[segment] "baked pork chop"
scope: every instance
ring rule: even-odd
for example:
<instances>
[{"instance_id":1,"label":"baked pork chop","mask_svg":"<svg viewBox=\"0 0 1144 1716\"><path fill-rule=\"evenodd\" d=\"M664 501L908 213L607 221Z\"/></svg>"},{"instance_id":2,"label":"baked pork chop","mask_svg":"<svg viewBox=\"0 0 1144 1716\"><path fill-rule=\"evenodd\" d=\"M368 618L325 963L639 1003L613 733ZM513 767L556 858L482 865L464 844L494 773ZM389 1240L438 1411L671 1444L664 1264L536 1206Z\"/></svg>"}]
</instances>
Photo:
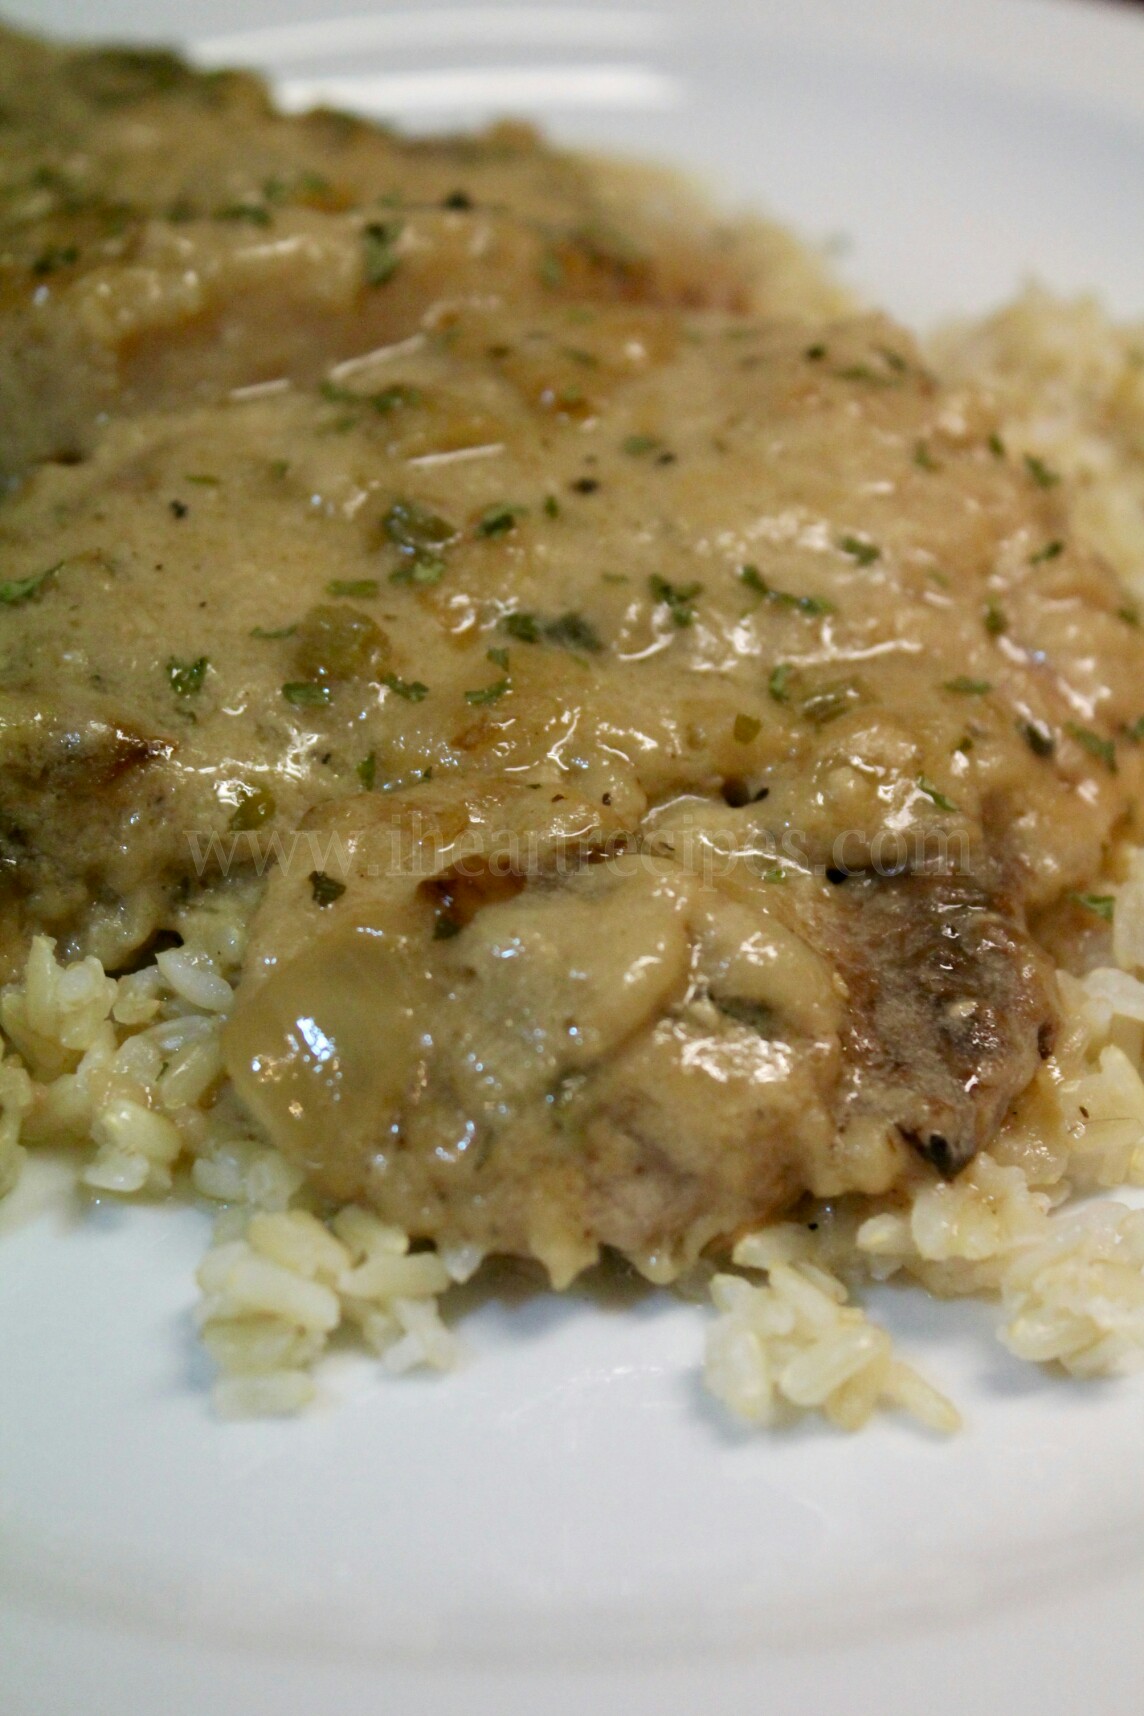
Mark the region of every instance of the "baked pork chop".
<instances>
[{"instance_id":1,"label":"baked pork chop","mask_svg":"<svg viewBox=\"0 0 1144 1716\"><path fill-rule=\"evenodd\" d=\"M67 124L92 127L93 184L132 137L143 138L126 250L89 259L71 238L29 298L28 259L8 230L8 351L42 314L45 387L38 417L21 357L8 360L9 397L24 401L7 455L14 469L47 452L0 510L0 845L3 957L13 971L35 930L121 970L171 930L192 891L263 878L225 1055L237 1092L268 1133L332 1199L364 1198L417 1238L537 1257L564 1283L610 1246L658 1280L809 1193L883 1192L923 1174L955 1174L990 1138L1054 1041L1055 981L1040 942L1131 824L1141 784L1144 644L1115 577L1072 536L1066 486L1041 462L1008 457L987 400L939 385L902 329L875 315L807 322L710 233L673 248L647 224L622 268L583 238L597 183L522 139L435 150L327 119L281 122L245 84L215 86L263 173L275 149L344 183L333 209L260 193L262 215L155 220L156 200L177 194L163 126L196 147L212 199L233 182L202 83L79 57L40 70L70 89ZM93 388L60 445L62 358L74 332ZM319 236L339 284L328 316L295 276ZM210 287L181 307L168 295L164 245ZM361 208L382 162L396 214ZM80 296L120 308L96 330ZM165 304L144 337L127 312ZM54 202L32 224L81 219ZM27 179L30 119L14 160Z\"/></svg>"}]
</instances>

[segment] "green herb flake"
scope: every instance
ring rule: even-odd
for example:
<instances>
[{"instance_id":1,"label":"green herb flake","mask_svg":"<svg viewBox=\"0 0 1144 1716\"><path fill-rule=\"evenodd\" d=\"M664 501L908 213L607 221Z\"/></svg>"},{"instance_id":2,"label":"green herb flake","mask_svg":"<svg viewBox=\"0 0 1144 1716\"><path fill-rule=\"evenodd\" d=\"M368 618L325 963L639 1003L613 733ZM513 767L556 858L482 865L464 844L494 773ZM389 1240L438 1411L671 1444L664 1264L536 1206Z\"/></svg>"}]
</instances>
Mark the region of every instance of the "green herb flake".
<instances>
[{"instance_id":1,"label":"green herb flake","mask_svg":"<svg viewBox=\"0 0 1144 1716\"><path fill-rule=\"evenodd\" d=\"M465 696L468 703L475 706L488 705L498 700L510 689L510 679L506 676L490 685L466 691Z\"/></svg>"},{"instance_id":2,"label":"green herb flake","mask_svg":"<svg viewBox=\"0 0 1144 1716\"><path fill-rule=\"evenodd\" d=\"M487 649L486 658L506 672L509 665L509 653L507 649L494 647Z\"/></svg>"},{"instance_id":3,"label":"green herb flake","mask_svg":"<svg viewBox=\"0 0 1144 1716\"><path fill-rule=\"evenodd\" d=\"M943 689L950 692L963 695L984 695L992 689L991 682L966 676L957 676L943 683Z\"/></svg>"},{"instance_id":4,"label":"green herb flake","mask_svg":"<svg viewBox=\"0 0 1144 1716\"><path fill-rule=\"evenodd\" d=\"M449 940L459 935L463 926L456 918L443 912L437 914L434 922L433 939L437 941Z\"/></svg>"},{"instance_id":5,"label":"green herb flake","mask_svg":"<svg viewBox=\"0 0 1144 1716\"><path fill-rule=\"evenodd\" d=\"M734 740L740 744L750 744L757 736L761 728L762 723L758 718L745 713L740 713L735 716L732 731Z\"/></svg>"},{"instance_id":6,"label":"green herb flake","mask_svg":"<svg viewBox=\"0 0 1144 1716\"><path fill-rule=\"evenodd\" d=\"M827 357L827 348L825 344L819 343L814 343L806 348L804 352L804 356L807 361L814 362L819 362L823 360Z\"/></svg>"},{"instance_id":7,"label":"green herb flake","mask_svg":"<svg viewBox=\"0 0 1144 1716\"><path fill-rule=\"evenodd\" d=\"M653 574L649 579L650 593L656 602L667 606L673 623L679 628L691 626L695 616L694 600L703 589L702 583L694 582L683 585L674 585L658 574Z\"/></svg>"},{"instance_id":8,"label":"green herb flake","mask_svg":"<svg viewBox=\"0 0 1144 1716\"><path fill-rule=\"evenodd\" d=\"M439 556L421 550L405 557L402 564L389 574L390 583L425 587L429 587L440 581L446 570L446 562Z\"/></svg>"},{"instance_id":9,"label":"green herb flake","mask_svg":"<svg viewBox=\"0 0 1144 1716\"><path fill-rule=\"evenodd\" d=\"M403 229L402 221L372 222L363 227L362 235L364 279L367 286L376 287L386 284L394 275L400 263L396 247Z\"/></svg>"},{"instance_id":10,"label":"green herb flake","mask_svg":"<svg viewBox=\"0 0 1144 1716\"><path fill-rule=\"evenodd\" d=\"M1140 613L1138 607L1133 603L1127 603L1116 609L1116 615L1122 622L1135 628L1140 628Z\"/></svg>"},{"instance_id":11,"label":"green herb flake","mask_svg":"<svg viewBox=\"0 0 1144 1716\"><path fill-rule=\"evenodd\" d=\"M9 606L21 606L31 601L39 599L47 582L59 571L65 562L61 560L44 571L21 578L0 581L0 605Z\"/></svg>"},{"instance_id":12,"label":"green herb flake","mask_svg":"<svg viewBox=\"0 0 1144 1716\"><path fill-rule=\"evenodd\" d=\"M543 511L548 518L555 519L560 516L560 505L555 495L550 494L546 496L543 505Z\"/></svg>"},{"instance_id":13,"label":"green herb flake","mask_svg":"<svg viewBox=\"0 0 1144 1716\"><path fill-rule=\"evenodd\" d=\"M790 692L788 688L788 683L792 668L790 663L779 663L771 671L768 681L768 691L770 696L774 701L785 704L790 702Z\"/></svg>"},{"instance_id":14,"label":"green herb flake","mask_svg":"<svg viewBox=\"0 0 1144 1716\"><path fill-rule=\"evenodd\" d=\"M313 901L320 908L328 908L346 893L346 885L320 870L313 870L309 876Z\"/></svg>"},{"instance_id":15,"label":"green herb flake","mask_svg":"<svg viewBox=\"0 0 1144 1716\"><path fill-rule=\"evenodd\" d=\"M429 694L429 687L420 681L405 681L392 672L382 676L381 682L397 696L414 703L422 701Z\"/></svg>"},{"instance_id":16,"label":"green herb flake","mask_svg":"<svg viewBox=\"0 0 1144 1716\"><path fill-rule=\"evenodd\" d=\"M991 600L987 603L984 611L983 620L986 631L991 635L997 636L1006 632L1008 625L1008 621L1004 612L996 602Z\"/></svg>"},{"instance_id":17,"label":"green herb flake","mask_svg":"<svg viewBox=\"0 0 1144 1716\"><path fill-rule=\"evenodd\" d=\"M814 725L820 727L838 719L862 701L862 690L854 679L843 679L826 683L812 690L799 704L799 713Z\"/></svg>"},{"instance_id":18,"label":"green herb flake","mask_svg":"<svg viewBox=\"0 0 1144 1716\"><path fill-rule=\"evenodd\" d=\"M1092 730L1071 722L1066 724L1066 731L1093 757L1104 764L1111 774L1116 774L1118 769L1114 741L1101 736Z\"/></svg>"},{"instance_id":19,"label":"green herb flake","mask_svg":"<svg viewBox=\"0 0 1144 1716\"><path fill-rule=\"evenodd\" d=\"M623 442L621 447L625 453L634 457L645 455L657 450L662 444L658 438L650 435L638 434L629 435Z\"/></svg>"},{"instance_id":20,"label":"green herb flake","mask_svg":"<svg viewBox=\"0 0 1144 1716\"><path fill-rule=\"evenodd\" d=\"M1052 560L1060 556L1064 552L1065 544L1061 539L1053 539L1029 557L1029 564L1035 566Z\"/></svg>"},{"instance_id":21,"label":"green herb flake","mask_svg":"<svg viewBox=\"0 0 1144 1716\"><path fill-rule=\"evenodd\" d=\"M519 641L531 644L540 643L541 631L539 623L535 615L524 611L516 611L503 616L500 624L510 635Z\"/></svg>"},{"instance_id":22,"label":"green herb flake","mask_svg":"<svg viewBox=\"0 0 1144 1716\"><path fill-rule=\"evenodd\" d=\"M770 883L784 883L788 880L787 872L780 867L775 866L769 869L763 873L763 881Z\"/></svg>"},{"instance_id":23,"label":"green herb flake","mask_svg":"<svg viewBox=\"0 0 1144 1716\"><path fill-rule=\"evenodd\" d=\"M602 653L604 646L593 625L582 615L574 611L568 611L544 625L543 634L547 640L563 648L593 654Z\"/></svg>"},{"instance_id":24,"label":"green herb flake","mask_svg":"<svg viewBox=\"0 0 1144 1716\"><path fill-rule=\"evenodd\" d=\"M1037 486L1046 489L1056 486L1061 480L1059 474L1053 470L1041 459L1035 455L1025 453L1024 460L1025 466L1031 478Z\"/></svg>"},{"instance_id":25,"label":"green herb flake","mask_svg":"<svg viewBox=\"0 0 1144 1716\"><path fill-rule=\"evenodd\" d=\"M953 813L957 812L959 807L922 774L915 778L917 786L934 804L940 810Z\"/></svg>"},{"instance_id":26,"label":"green herb flake","mask_svg":"<svg viewBox=\"0 0 1144 1716\"><path fill-rule=\"evenodd\" d=\"M217 487L221 485L221 479L215 475L203 473L184 473L184 481L198 486Z\"/></svg>"},{"instance_id":27,"label":"green herb flake","mask_svg":"<svg viewBox=\"0 0 1144 1716\"><path fill-rule=\"evenodd\" d=\"M375 750L371 750L368 754L357 763L355 772L362 787L365 791L371 791L375 789L377 774L377 759Z\"/></svg>"},{"instance_id":28,"label":"green herb flake","mask_svg":"<svg viewBox=\"0 0 1144 1716\"><path fill-rule=\"evenodd\" d=\"M262 640L276 640L288 638L294 635L297 630L296 623L278 628L266 628L258 626L251 629L250 636L255 639Z\"/></svg>"},{"instance_id":29,"label":"green herb flake","mask_svg":"<svg viewBox=\"0 0 1144 1716\"><path fill-rule=\"evenodd\" d=\"M414 501L406 499L396 499L382 519L382 526L388 539L407 554L438 549L455 540L460 533L451 522Z\"/></svg>"},{"instance_id":30,"label":"green herb flake","mask_svg":"<svg viewBox=\"0 0 1144 1716\"><path fill-rule=\"evenodd\" d=\"M478 520L475 529L475 535L479 538L494 538L508 533L516 529L518 519L526 514L527 508L500 503L487 507Z\"/></svg>"},{"instance_id":31,"label":"green herb flake","mask_svg":"<svg viewBox=\"0 0 1144 1716\"><path fill-rule=\"evenodd\" d=\"M266 787L239 783L235 790L235 805L229 820L229 829L234 832L250 832L261 826L273 817L276 809L276 801L273 793Z\"/></svg>"},{"instance_id":32,"label":"green herb flake","mask_svg":"<svg viewBox=\"0 0 1144 1716\"><path fill-rule=\"evenodd\" d=\"M332 696L331 688L326 684L310 681L286 682L281 688L282 694L286 701L297 707L321 707L329 704Z\"/></svg>"},{"instance_id":33,"label":"green herb flake","mask_svg":"<svg viewBox=\"0 0 1144 1716\"><path fill-rule=\"evenodd\" d=\"M1073 892L1067 897L1074 903L1097 916L1108 923L1112 923L1116 901L1115 896Z\"/></svg>"},{"instance_id":34,"label":"green herb flake","mask_svg":"<svg viewBox=\"0 0 1144 1716\"><path fill-rule=\"evenodd\" d=\"M174 657L169 658L166 667L167 675L172 688L177 696L184 698L196 695L201 691L209 665L209 659L204 655L192 660L184 661Z\"/></svg>"},{"instance_id":35,"label":"green herb flake","mask_svg":"<svg viewBox=\"0 0 1144 1716\"><path fill-rule=\"evenodd\" d=\"M1006 458L1006 447L1000 435L995 432L991 432L987 439L987 447L996 459L1002 459Z\"/></svg>"},{"instance_id":36,"label":"green herb flake","mask_svg":"<svg viewBox=\"0 0 1144 1716\"><path fill-rule=\"evenodd\" d=\"M934 459L925 441L919 440L915 445L913 456L913 463L920 469L930 472L940 471L942 467L939 462Z\"/></svg>"},{"instance_id":37,"label":"green herb flake","mask_svg":"<svg viewBox=\"0 0 1144 1716\"><path fill-rule=\"evenodd\" d=\"M880 558L881 550L877 545L867 539L851 534L846 534L839 539L838 546L844 553L852 557L860 567L865 567L871 565Z\"/></svg>"},{"instance_id":38,"label":"green herb flake","mask_svg":"<svg viewBox=\"0 0 1144 1716\"><path fill-rule=\"evenodd\" d=\"M741 582L754 593L775 605L797 611L810 616L820 616L835 612L835 604L824 598L807 595L801 596L775 589L767 584L756 566L748 564L741 567L738 574Z\"/></svg>"},{"instance_id":39,"label":"green herb flake","mask_svg":"<svg viewBox=\"0 0 1144 1716\"><path fill-rule=\"evenodd\" d=\"M270 474L274 479L279 480L284 479L290 469L290 461L283 459L276 459L270 462L269 468Z\"/></svg>"},{"instance_id":40,"label":"green herb flake","mask_svg":"<svg viewBox=\"0 0 1144 1716\"><path fill-rule=\"evenodd\" d=\"M269 227L272 223L272 216L270 210L260 203L237 203L216 208L213 219L230 222L245 222L263 228Z\"/></svg>"},{"instance_id":41,"label":"green herb flake","mask_svg":"<svg viewBox=\"0 0 1144 1716\"><path fill-rule=\"evenodd\" d=\"M353 580L332 580L326 584L326 591L330 596L363 599L377 598L380 587L378 579L366 578Z\"/></svg>"},{"instance_id":42,"label":"green herb flake","mask_svg":"<svg viewBox=\"0 0 1144 1716\"><path fill-rule=\"evenodd\" d=\"M1033 754L1041 758L1051 757L1055 751L1055 740L1052 733L1044 724L1034 721L1018 722L1018 728Z\"/></svg>"},{"instance_id":43,"label":"green herb flake","mask_svg":"<svg viewBox=\"0 0 1144 1716\"><path fill-rule=\"evenodd\" d=\"M1144 716L1141 716L1133 723L1125 728L1125 733L1128 738L1137 743L1144 742Z\"/></svg>"}]
</instances>

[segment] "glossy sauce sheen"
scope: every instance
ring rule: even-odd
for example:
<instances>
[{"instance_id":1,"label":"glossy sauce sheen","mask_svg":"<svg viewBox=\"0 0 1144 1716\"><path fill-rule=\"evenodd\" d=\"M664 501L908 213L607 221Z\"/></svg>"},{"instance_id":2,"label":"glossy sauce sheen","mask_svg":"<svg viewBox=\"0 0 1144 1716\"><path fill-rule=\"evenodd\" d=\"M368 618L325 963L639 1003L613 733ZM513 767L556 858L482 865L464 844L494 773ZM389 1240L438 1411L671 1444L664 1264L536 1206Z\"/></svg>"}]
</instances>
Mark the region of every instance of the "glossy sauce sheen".
<instances>
[{"instance_id":1,"label":"glossy sauce sheen","mask_svg":"<svg viewBox=\"0 0 1144 1716\"><path fill-rule=\"evenodd\" d=\"M3 812L11 957L34 926L123 958L162 926L200 859L248 870L272 833L283 841L253 931L227 1062L257 1118L332 1197L364 1197L416 1235L538 1256L562 1283L609 1244L657 1279L808 1191L882 1190L925 1171L955 1172L988 1138L1053 1041L1052 971L1029 928L1065 917L1130 819L1140 782L1141 636L1115 578L1070 540L1068 497L1052 471L1008 458L984 400L940 388L903 331L878 316L811 322L793 313L789 257L699 230L683 244L642 225L638 263L603 267L566 241L606 179L517 139L508 169L475 146L447 161L468 206L405 209L384 279L362 283L359 206L281 215L291 241L260 261L242 325L265 324L259 342L227 339L227 295L124 346L105 339L111 420L76 414L81 462L41 464L0 512L6 579L43 581L0 613ZM299 220L357 269L332 318L296 289ZM362 127L375 150L424 197L423 163ZM101 262L124 306L146 297L126 263ZM498 169L501 199L527 183L526 215L480 203ZM190 221L195 256L220 255L214 227ZM91 287L79 261L51 327L70 326L66 297ZM801 299L817 312L830 298L805 275ZM273 120L301 157L304 127Z\"/></svg>"}]
</instances>

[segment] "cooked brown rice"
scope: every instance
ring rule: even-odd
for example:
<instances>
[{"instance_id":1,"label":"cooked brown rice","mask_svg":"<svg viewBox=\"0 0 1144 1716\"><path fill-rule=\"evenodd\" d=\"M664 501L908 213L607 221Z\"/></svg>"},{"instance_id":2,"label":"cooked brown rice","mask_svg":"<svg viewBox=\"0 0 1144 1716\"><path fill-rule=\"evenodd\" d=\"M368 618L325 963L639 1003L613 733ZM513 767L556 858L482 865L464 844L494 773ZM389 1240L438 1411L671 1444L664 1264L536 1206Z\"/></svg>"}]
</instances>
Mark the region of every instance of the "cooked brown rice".
<instances>
[{"instance_id":1,"label":"cooked brown rice","mask_svg":"<svg viewBox=\"0 0 1144 1716\"><path fill-rule=\"evenodd\" d=\"M989 1151L950 1184L920 1177L912 1199L843 1199L741 1239L732 1256L737 1271L714 1276L705 1373L711 1391L748 1423L766 1425L814 1409L842 1428L858 1428L879 1406L899 1407L936 1432L957 1427L956 1408L895 1354L890 1337L850 1297L865 1284L906 1277L937 1297L984 1295L999 1304L998 1339L1018 1357L1091 1377L1144 1363L1144 1212L1104 1198L1077 1206L1077 1198L1144 1181L1144 850L1119 853L1106 891L1116 896L1107 964L1081 978L1059 974L1067 1029ZM457 1347L439 1314L438 1299L480 1267L480 1253L411 1250L407 1236L356 1205L332 1211L314 1205L298 1172L256 1134L223 1080L220 1044L256 886L226 885L182 914L183 946L116 980L92 957L65 965L46 936L34 939L22 980L0 993L0 1195L14 1186L26 1148L65 1144L82 1150L81 1181L98 1195L157 1196L183 1185L220 1206L213 1245L199 1269L201 1335L219 1371L214 1402L222 1415L296 1411L313 1397L315 1370L335 1330L348 1329L392 1372L453 1364ZM1144 597L1144 332L1112 328L1092 302L1063 303L1032 290L1014 306L979 326L948 331L935 348L945 374L993 389L1014 448L1048 458L1074 481L1076 525Z\"/></svg>"}]
</instances>

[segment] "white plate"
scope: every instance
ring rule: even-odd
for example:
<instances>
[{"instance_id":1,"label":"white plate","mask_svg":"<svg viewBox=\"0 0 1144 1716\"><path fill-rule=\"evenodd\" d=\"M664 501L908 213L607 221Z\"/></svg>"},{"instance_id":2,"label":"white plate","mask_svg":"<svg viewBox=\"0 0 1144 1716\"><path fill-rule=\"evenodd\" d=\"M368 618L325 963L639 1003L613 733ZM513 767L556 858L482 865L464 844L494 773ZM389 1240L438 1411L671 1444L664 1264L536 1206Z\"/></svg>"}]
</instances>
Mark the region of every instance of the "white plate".
<instances>
[{"instance_id":1,"label":"white plate","mask_svg":"<svg viewBox=\"0 0 1144 1716\"><path fill-rule=\"evenodd\" d=\"M1120 1716L1144 1707L1144 1486L1140 1460L1144 1383L1073 1386L1021 1367L989 1341L989 1310L885 1291L874 1301L907 1352L967 1409L968 1432L946 1445L889 1419L853 1441L813 1425L771 1439L738 1433L704 1400L697 1380L703 1313L650 1294L607 1308L586 1297L486 1299L463 1324L470 1362L454 1377L390 1382L348 1354L323 1371L324 1406L296 1424L219 1425L210 1418L189 1316L207 1219L190 1208L73 1210L34 1172L0 1219L0 1594L0 1705L17 1716L234 1716L607 1709L627 1716L725 1710L1066 1716L1083 1709ZM847 234L846 270L870 294L913 321L988 306L1034 271L1057 288L1096 286L1117 311L1144 313L1144 17L1075 0L910 0L559 6L421 7L311 28L315 0L258 0L243 10L211 0L192 14L202 57L264 63L296 100L320 92L422 125L467 122L507 108L548 118L560 136L631 146L712 173L732 195L771 206L816 240ZM188 37L186 6L104 0L101 32ZM83 31L88 0L31 0L18 10L38 25Z\"/></svg>"}]
</instances>

